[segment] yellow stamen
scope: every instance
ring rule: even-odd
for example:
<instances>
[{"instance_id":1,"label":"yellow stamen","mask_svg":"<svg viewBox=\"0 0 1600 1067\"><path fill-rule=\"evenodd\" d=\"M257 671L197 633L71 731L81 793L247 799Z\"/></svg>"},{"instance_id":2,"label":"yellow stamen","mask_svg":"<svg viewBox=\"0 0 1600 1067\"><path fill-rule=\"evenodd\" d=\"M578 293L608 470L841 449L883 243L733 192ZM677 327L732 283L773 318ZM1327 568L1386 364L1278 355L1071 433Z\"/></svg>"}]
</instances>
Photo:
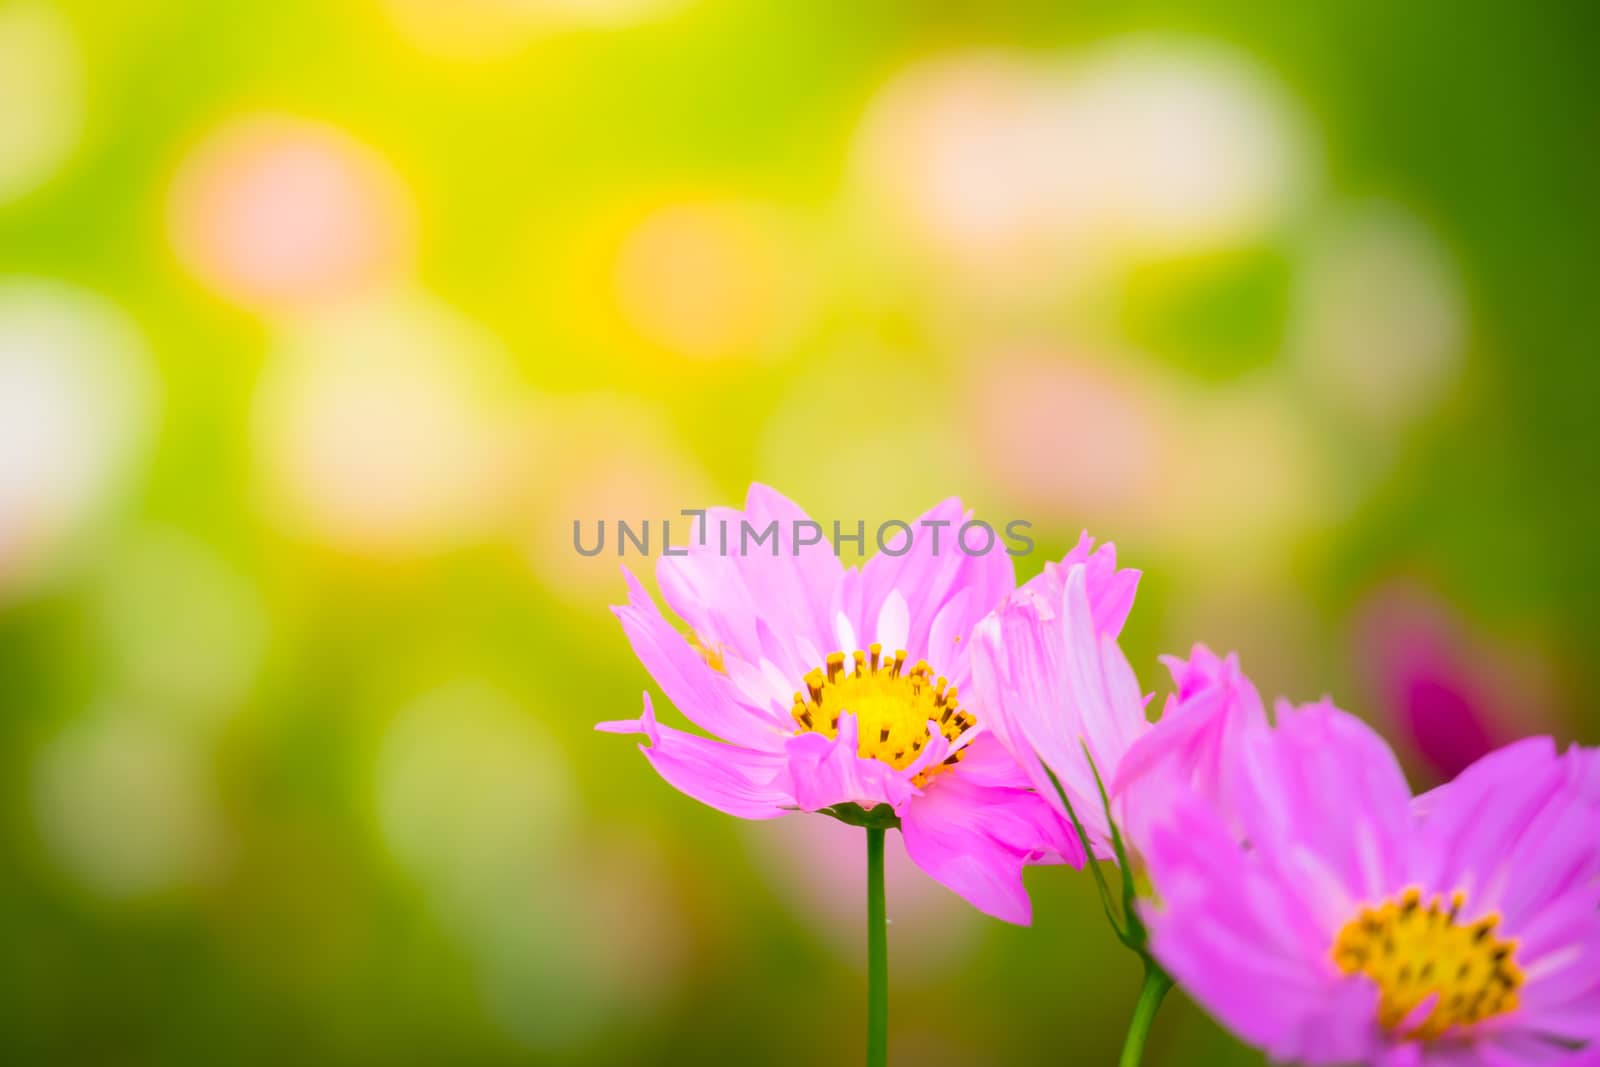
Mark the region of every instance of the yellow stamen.
<instances>
[{"instance_id":1,"label":"yellow stamen","mask_svg":"<svg viewBox=\"0 0 1600 1067\"><path fill-rule=\"evenodd\" d=\"M1468 924L1458 918L1465 896L1456 891L1446 904L1437 894L1424 904L1420 890L1413 888L1376 908L1366 908L1339 931L1332 950L1333 961L1347 974L1364 973L1380 987L1379 1022L1386 1029L1395 1029L1429 997L1437 997L1433 1008L1406 1036L1430 1041L1456 1026L1467 1026L1515 1009L1524 975L1513 960L1517 942L1494 935L1500 916L1493 913Z\"/></svg>"},{"instance_id":2,"label":"yellow stamen","mask_svg":"<svg viewBox=\"0 0 1600 1067\"><path fill-rule=\"evenodd\" d=\"M805 691L795 693L792 713L798 733L815 732L831 738L837 735L839 715L846 710L855 716L858 729L858 754L903 769L917 760L933 736L927 723L936 722L940 734L951 743L977 723L973 715L959 706L957 690L921 660L906 670L907 653L903 650L885 658L881 645L873 644L866 653L858 651L848 658L841 651L827 655L824 666L804 676ZM963 749L917 772L912 781L919 786L961 760Z\"/></svg>"},{"instance_id":3,"label":"yellow stamen","mask_svg":"<svg viewBox=\"0 0 1600 1067\"><path fill-rule=\"evenodd\" d=\"M714 671L725 674L725 666L723 654L720 646L706 646L697 634L690 632L688 636L688 642L700 655Z\"/></svg>"}]
</instances>

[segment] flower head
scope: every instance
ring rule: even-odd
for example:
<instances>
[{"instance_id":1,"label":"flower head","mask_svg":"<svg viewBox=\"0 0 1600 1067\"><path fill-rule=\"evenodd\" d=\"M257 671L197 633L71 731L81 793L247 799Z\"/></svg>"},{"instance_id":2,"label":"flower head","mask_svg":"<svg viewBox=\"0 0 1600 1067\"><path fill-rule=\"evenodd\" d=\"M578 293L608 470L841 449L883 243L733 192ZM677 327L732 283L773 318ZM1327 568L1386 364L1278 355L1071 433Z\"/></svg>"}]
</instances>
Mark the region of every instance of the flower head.
<instances>
[{"instance_id":1,"label":"flower head","mask_svg":"<svg viewBox=\"0 0 1600 1067\"><path fill-rule=\"evenodd\" d=\"M814 525L797 506L768 487L752 485L743 512L712 508L701 528L777 529L756 551L722 553L718 538L700 538L684 556L662 556L656 569L663 598L691 632L689 639L672 626L631 573L628 603L615 609L633 649L668 698L712 739L659 725L647 694L641 720L599 724L602 731L644 733L644 753L664 779L684 793L731 815L761 820L803 810L899 823L910 858L927 873L990 915L1025 924L1032 915L1021 877L1022 865L1056 858L1081 865L1083 857L1068 825L1034 792L1027 777L991 735L988 710L970 699L969 635L979 620L1015 589L1011 559L1002 551L968 555L954 533L969 516L956 499L941 502L914 525L921 534L903 538L859 567L845 569L825 540L807 544L801 528ZM1135 574L1117 570L1109 546L1092 554L1105 627L1116 632L1131 602ZM1074 554L1089 559L1087 541ZM1035 582L1056 581L1053 570Z\"/></svg>"},{"instance_id":2,"label":"flower head","mask_svg":"<svg viewBox=\"0 0 1600 1067\"><path fill-rule=\"evenodd\" d=\"M1296 709L1280 706L1276 728L1247 731L1240 743L1234 813L1243 839L1216 805L1190 797L1154 828L1142 851L1157 897L1142 910L1153 954L1196 1000L1239 1036L1285 1062L1402 1065L1578 1064L1584 1043L1600 1040L1600 806L1594 749L1559 753L1547 738L1521 742L1482 760L1447 786L1414 800L1389 746L1359 720L1325 702Z\"/></svg>"}]
</instances>

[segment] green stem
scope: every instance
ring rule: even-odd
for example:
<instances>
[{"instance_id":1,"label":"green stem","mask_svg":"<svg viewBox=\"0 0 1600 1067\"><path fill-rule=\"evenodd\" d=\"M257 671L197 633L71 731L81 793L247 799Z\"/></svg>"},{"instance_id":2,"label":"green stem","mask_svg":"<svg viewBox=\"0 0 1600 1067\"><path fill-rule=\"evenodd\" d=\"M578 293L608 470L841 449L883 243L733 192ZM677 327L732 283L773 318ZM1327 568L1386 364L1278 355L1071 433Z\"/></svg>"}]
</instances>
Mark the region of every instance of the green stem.
<instances>
[{"instance_id":1,"label":"green stem","mask_svg":"<svg viewBox=\"0 0 1600 1067\"><path fill-rule=\"evenodd\" d=\"M1119 1063L1121 1067L1139 1067L1147 1036L1163 998L1173 984L1172 979L1154 962L1147 958L1144 978L1136 1005L1132 1016Z\"/></svg>"},{"instance_id":2,"label":"green stem","mask_svg":"<svg viewBox=\"0 0 1600 1067\"><path fill-rule=\"evenodd\" d=\"M884 855L885 829L868 827L867 832L868 948L868 1004L867 1067L884 1067L887 1061L887 1027L888 1007L886 906L884 880Z\"/></svg>"}]
</instances>

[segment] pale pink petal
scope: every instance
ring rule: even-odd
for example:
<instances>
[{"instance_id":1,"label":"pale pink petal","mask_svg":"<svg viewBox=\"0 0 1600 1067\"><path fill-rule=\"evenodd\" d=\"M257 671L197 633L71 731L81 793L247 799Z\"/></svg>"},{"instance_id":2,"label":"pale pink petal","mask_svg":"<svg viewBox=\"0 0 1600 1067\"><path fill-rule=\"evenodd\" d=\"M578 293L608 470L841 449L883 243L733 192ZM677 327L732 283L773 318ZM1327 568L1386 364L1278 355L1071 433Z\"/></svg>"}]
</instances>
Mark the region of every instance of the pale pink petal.
<instances>
[{"instance_id":1,"label":"pale pink petal","mask_svg":"<svg viewBox=\"0 0 1600 1067\"><path fill-rule=\"evenodd\" d=\"M905 648L909 631L909 611L905 600L899 591L895 590L886 598L880 610L874 631L875 635L871 643L878 643L891 654L895 651Z\"/></svg>"},{"instance_id":2,"label":"pale pink petal","mask_svg":"<svg viewBox=\"0 0 1600 1067\"><path fill-rule=\"evenodd\" d=\"M1060 603L1068 573L1076 566L1083 566L1085 573L1085 587L1096 623L1101 630L1114 636L1119 635L1133 604L1140 575L1138 570L1116 569L1116 547L1109 542L1094 550L1094 539L1084 532L1075 546L1059 563L1047 563L1041 574L1023 585L1020 591L1052 605Z\"/></svg>"},{"instance_id":3,"label":"pale pink petal","mask_svg":"<svg viewBox=\"0 0 1600 1067\"><path fill-rule=\"evenodd\" d=\"M766 719L785 724L792 705L792 697L797 688L794 679L784 673L768 660L753 663L726 654L721 661L722 672L733 685L736 699L743 705L763 711Z\"/></svg>"},{"instance_id":4,"label":"pale pink petal","mask_svg":"<svg viewBox=\"0 0 1600 1067\"><path fill-rule=\"evenodd\" d=\"M860 648L857 637L857 632L849 616L842 611L835 614L834 623L835 650L843 652L848 657Z\"/></svg>"},{"instance_id":5,"label":"pale pink petal","mask_svg":"<svg viewBox=\"0 0 1600 1067\"><path fill-rule=\"evenodd\" d=\"M1054 616L1033 601L1015 599L979 623L972 634L970 650L974 692L980 707L985 734L995 739L1014 758L1035 788L1066 814L1057 800L1044 759L1065 759L1065 753L1054 750L1044 757L1031 741L1025 723L1056 716L1060 701L1054 666L1057 655L1049 626Z\"/></svg>"},{"instance_id":6,"label":"pale pink petal","mask_svg":"<svg viewBox=\"0 0 1600 1067\"><path fill-rule=\"evenodd\" d=\"M829 531L825 531L815 545L801 545L795 534L795 527L812 521L803 509L773 488L753 482L747 493L746 513L755 524L765 525L776 520L780 527L779 556L787 553L794 562L793 567L772 570L768 581L756 581L751 590L786 603L797 599L805 603L810 619L820 622L825 619L834 588L842 577L844 569L833 549ZM816 532L806 529L802 538L809 539ZM765 571L758 578L769 578Z\"/></svg>"},{"instance_id":7,"label":"pale pink petal","mask_svg":"<svg viewBox=\"0 0 1600 1067\"><path fill-rule=\"evenodd\" d=\"M739 745L765 751L779 751L792 728L778 708L741 700L741 691L726 675L714 671L703 657L664 619L647 592L631 573L623 570L629 586L629 604L613 608L637 657L673 704L694 723L712 734Z\"/></svg>"},{"instance_id":8,"label":"pale pink petal","mask_svg":"<svg viewBox=\"0 0 1600 1067\"><path fill-rule=\"evenodd\" d=\"M972 589L963 589L944 604L935 617L929 633L927 657L930 663L945 664L942 669L953 685L963 689L970 684L970 659L967 648L962 644L969 639L971 627L975 624L970 607L972 596Z\"/></svg>"},{"instance_id":9,"label":"pale pink petal","mask_svg":"<svg viewBox=\"0 0 1600 1067\"><path fill-rule=\"evenodd\" d=\"M905 648L912 660L927 658L935 672L953 678L964 672L964 652L956 645L953 656L934 658L929 644L934 621L950 601L965 592L965 618L952 618L944 625L955 633L964 633L1016 587L1013 563L998 535L990 551L971 555L962 549L958 534L963 524L974 517L953 497L938 504L913 523L910 549L897 556L881 551L869 559L861 570L861 611L872 620L895 592L905 599L909 615ZM974 532L969 539L975 548L980 547L981 534ZM898 548L904 540L903 535L893 545ZM944 523L935 528L928 523Z\"/></svg>"},{"instance_id":10,"label":"pale pink petal","mask_svg":"<svg viewBox=\"0 0 1600 1067\"><path fill-rule=\"evenodd\" d=\"M825 535L816 544L800 546L815 531L795 526L812 522L798 506L767 486L752 484L744 512L725 508L708 509L702 524L686 517L685 522L695 527L690 536L676 542L677 548L687 546L687 555L660 556L656 575L666 602L706 644L753 663L765 656L796 676L817 665L802 659L794 641L803 635L812 645L826 644L830 628L828 607L844 571ZM762 620L781 620L781 625L760 633ZM771 528L776 532L756 543ZM744 537L745 523L753 533Z\"/></svg>"},{"instance_id":11,"label":"pale pink petal","mask_svg":"<svg viewBox=\"0 0 1600 1067\"><path fill-rule=\"evenodd\" d=\"M1149 728L1136 679L1114 638L1131 605L1139 573L1116 568L1114 547L1108 544L1096 551L1087 533L1059 565L1052 563L976 626L969 642L974 697L980 720L1013 755L1039 793L1063 815L1067 813L1050 775L1054 772L1101 855L1110 855L1109 825L1094 774L1083 753L1086 745L1103 780L1109 785L1126 750Z\"/></svg>"},{"instance_id":12,"label":"pale pink petal","mask_svg":"<svg viewBox=\"0 0 1600 1067\"><path fill-rule=\"evenodd\" d=\"M1044 738L1062 762L1050 761L1051 768L1073 796L1074 805L1092 836L1107 837L1109 832L1095 771L1105 783L1114 780L1120 762L1133 743L1149 729L1143 699L1132 670L1113 637L1097 628L1086 593L1086 568L1076 564L1068 574L1061 605L1063 632L1060 682L1066 699L1066 720L1042 731L1030 729L1029 736L1037 744ZM1092 769L1083 752L1085 745L1094 764Z\"/></svg>"}]
</instances>

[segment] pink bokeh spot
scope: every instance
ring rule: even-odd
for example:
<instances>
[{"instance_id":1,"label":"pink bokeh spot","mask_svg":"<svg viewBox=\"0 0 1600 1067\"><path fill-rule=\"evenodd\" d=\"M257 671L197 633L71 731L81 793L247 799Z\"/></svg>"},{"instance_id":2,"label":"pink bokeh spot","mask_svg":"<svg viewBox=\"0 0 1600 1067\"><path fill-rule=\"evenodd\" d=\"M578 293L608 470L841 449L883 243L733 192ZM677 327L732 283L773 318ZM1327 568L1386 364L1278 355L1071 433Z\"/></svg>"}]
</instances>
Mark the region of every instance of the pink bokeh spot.
<instances>
[{"instance_id":1,"label":"pink bokeh spot","mask_svg":"<svg viewBox=\"0 0 1600 1067\"><path fill-rule=\"evenodd\" d=\"M1551 709L1556 706L1550 667L1539 657L1483 638L1447 602L1418 583L1403 580L1384 585L1368 594L1357 612L1354 639L1378 705L1377 710L1389 720L1406 748L1424 761L1436 777L1447 780L1496 747L1516 737L1543 732L1556 725Z\"/></svg>"},{"instance_id":2,"label":"pink bokeh spot","mask_svg":"<svg viewBox=\"0 0 1600 1067\"><path fill-rule=\"evenodd\" d=\"M1123 513L1134 511L1153 493L1161 464L1160 418L1155 399L1133 376L1095 363L1041 353L1017 353L983 361L974 381L975 440L987 472L1013 497L1052 514Z\"/></svg>"},{"instance_id":3,"label":"pink bokeh spot","mask_svg":"<svg viewBox=\"0 0 1600 1067\"><path fill-rule=\"evenodd\" d=\"M400 273L413 257L414 210L399 174L374 150L335 126L288 116L266 114L232 119L207 137L182 163L173 185L169 209L169 233L178 258L195 277L221 297L246 308L266 312L293 310L332 301Z\"/></svg>"}]
</instances>

